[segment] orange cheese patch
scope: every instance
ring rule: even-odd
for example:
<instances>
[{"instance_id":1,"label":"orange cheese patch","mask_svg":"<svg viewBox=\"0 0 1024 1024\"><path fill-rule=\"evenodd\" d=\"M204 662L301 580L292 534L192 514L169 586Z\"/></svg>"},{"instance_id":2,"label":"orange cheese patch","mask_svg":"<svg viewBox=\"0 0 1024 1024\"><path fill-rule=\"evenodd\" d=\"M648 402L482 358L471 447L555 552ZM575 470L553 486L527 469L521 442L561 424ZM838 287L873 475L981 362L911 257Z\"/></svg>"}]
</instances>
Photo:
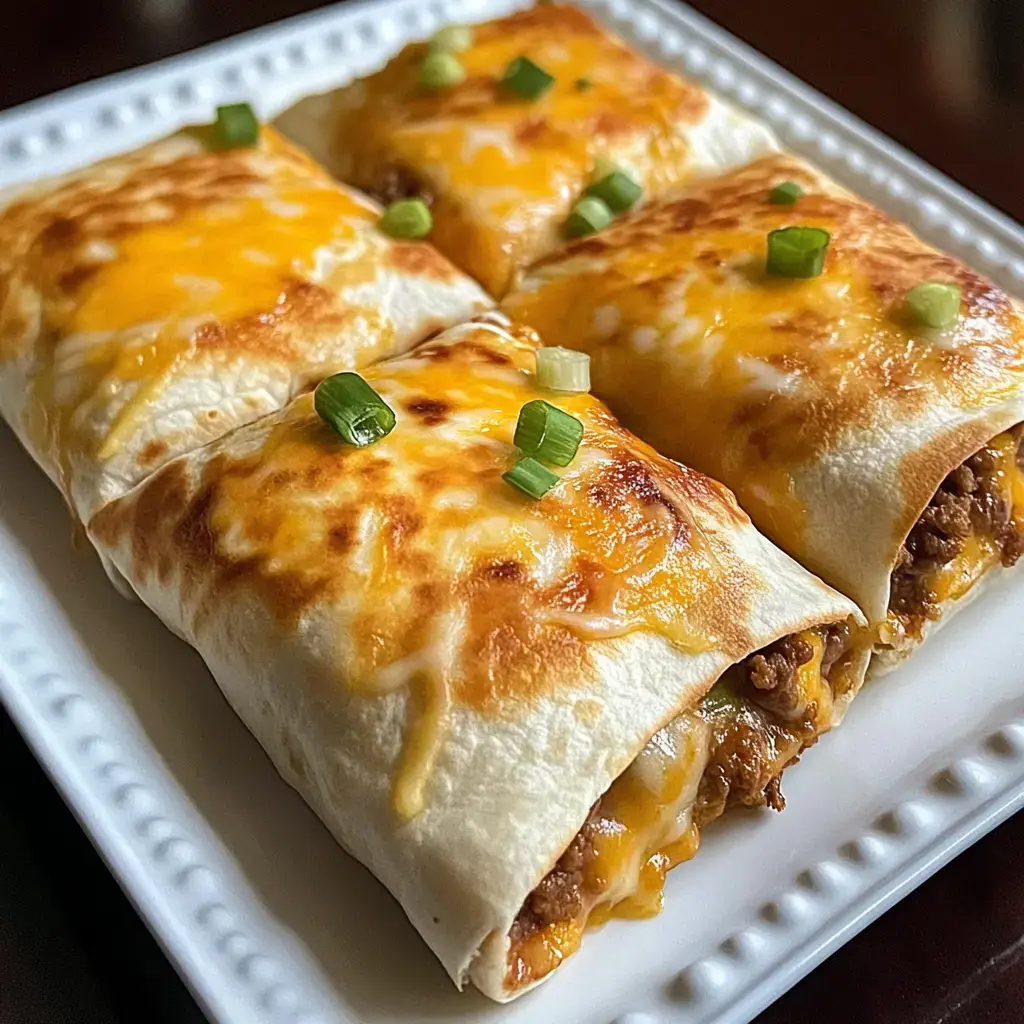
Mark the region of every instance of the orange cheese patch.
<instances>
[{"instance_id":1,"label":"orange cheese patch","mask_svg":"<svg viewBox=\"0 0 1024 1024\"><path fill-rule=\"evenodd\" d=\"M561 482L539 501L525 497L500 478L518 456L511 442L521 407L539 396L532 377L537 342L533 334L475 325L460 329L459 341L438 340L404 359L378 364L363 374L398 416L394 432L366 449L347 445L315 415L311 395L298 399L284 412L208 451L201 479L187 483L181 462L169 465L136 493L100 512L92 529L109 543L124 531L136 538L134 579L180 571L208 584L190 596L191 631L201 636L207 617L238 587L253 589L286 629L328 606L346 643L337 653L339 677L367 696L406 686L416 709L396 787L396 807L406 817L416 812L453 704L468 705L482 714L503 714L554 691L579 686L591 670L588 646L594 640L645 630L689 650L749 651L748 602L763 584L732 547L732 532L747 523L726 491L700 475L678 467L620 430L601 404L590 395L544 397L584 422L584 441L571 466L559 471Z\"/></svg>"},{"instance_id":2,"label":"orange cheese patch","mask_svg":"<svg viewBox=\"0 0 1024 1024\"><path fill-rule=\"evenodd\" d=\"M100 264L84 283L64 328L70 331L115 331L166 320L170 310L178 322L195 318L227 320L274 308L288 279L313 274L316 250L327 243L352 244L356 236L352 221L370 223L377 219L373 208L347 193L328 188L285 189L268 198L241 198L195 209L176 221L147 225L118 241L114 259Z\"/></svg>"},{"instance_id":3,"label":"orange cheese patch","mask_svg":"<svg viewBox=\"0 0 1024 1024\"><path fill-rule=\"evenodd\" d=\"M788 157L774 157L647 208L596 237L580 241L536 263L520 290L505 299L505 310L539 330L547 342L590 352L594 386L629 427L661 450L726 482L762 529L792 552L799 553L807 514L796 494L794 475L879 416L900 423L921 412L939 395L968 407L992 404L1024 385L1024 326L1005 294L956 261L926 247L859 199L822 195L811 172ZM764 271L768 231L791 224L824 227L832 236L823 274L810 280L772 277ZM941 334L921 330L906 322L901 299L911 284L928 279L958 281L963 292L962 315L954 331ZM767 199L771 186L785 179L803 183L808 193L793 206L775 206Z\"/></svg>"},{"instance_id":4,"label":"orange cheese patch","mask_svg":"<svg viewBox=\"0 0 1024 1024\"><path fill-rule=\"evenodd\" d=\"M563 220L588 182L600 155L622 161L650 195L682 179L693 161L684 128L699 122L707 110L707 95L636 55L575 8L547 4L473 28L473 45L458 57L466 72L465 82L453 88L428 92L418 82L419 65L427 50L425 44L408 45L384 70L342 91L337 101L331 164L341 178L391 199L399 192L424 194L434 201L435 229L431 239L495 294L502 294L514 269L557 242ZM507 65L524 54L555 78L553 86L537 100L529 101L500 86Z\"/></svg>"}]
</instances>

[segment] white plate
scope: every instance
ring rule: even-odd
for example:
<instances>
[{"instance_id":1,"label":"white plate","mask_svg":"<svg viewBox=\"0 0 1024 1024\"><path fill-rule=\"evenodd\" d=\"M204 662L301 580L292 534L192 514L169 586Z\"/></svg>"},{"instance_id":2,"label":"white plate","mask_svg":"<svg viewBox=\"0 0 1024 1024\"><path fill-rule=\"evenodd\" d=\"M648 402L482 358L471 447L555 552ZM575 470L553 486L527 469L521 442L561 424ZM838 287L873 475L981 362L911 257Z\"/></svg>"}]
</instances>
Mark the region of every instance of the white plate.
<instances>
[{"instance_id":1,"label":"white plate","mask_svg":"<svg viewBox=\"0 0 1024 1024\"><path fill-rule=\"evenodd\" d=\"M699 858L670 875L664 915L647 922L616 922L588 936L582 950L536 993L502 1008L472 992L458 996L389 895L339 849L296 795L288 789L222 699L198 658L142 608L125 604L113 593L93 558L71 554L68 520L56 494L4 429L0 436L0 696L109 864L213 1018L222 1021L457 1021L652 1024L747 1021L834 949L967 845L1024 803L1024 587L1009 578L963 613L907 668L864 690L841 729L823 740L785 780L789 807L783 815L733 816L710 831ZM521 5L498 0L434 3L390 0L321 12L0 115L0 182L6 185L77 165L164 133L183 122L208 119L216 102L249 97L270 115L302 93L372 68L403 43L453 19L480 20ZM1013 291L1024 291L1024 232L691 11L652 0L604 0L588 6L667 66L677 67L773 125L786 142Z\"/></svg>"}]
</instances>

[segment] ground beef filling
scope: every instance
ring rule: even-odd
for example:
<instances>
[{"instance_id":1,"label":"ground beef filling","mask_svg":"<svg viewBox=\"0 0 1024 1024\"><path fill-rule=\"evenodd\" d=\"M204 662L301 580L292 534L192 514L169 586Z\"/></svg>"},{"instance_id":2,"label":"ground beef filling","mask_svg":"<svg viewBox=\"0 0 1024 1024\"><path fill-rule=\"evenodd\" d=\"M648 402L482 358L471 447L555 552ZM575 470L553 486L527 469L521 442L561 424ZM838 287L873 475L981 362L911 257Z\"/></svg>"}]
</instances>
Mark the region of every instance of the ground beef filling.
<instances>
[{"instance_id":1,"label":"ground beef filling","mask_svg":"<svg viewBox=\"0 0 1024 1024\"><path fill-rule=\"evenodd\" d=\"M1011 507L1005 496L1005 486L1000 474L999 453L991 446L985 446L947 476L914 526L900 550L897 563L892 573L889 610L917 622L938 617L940 604L933 587L936 573L961 553L969 537L975 535L987 538L997 546L1003 567L1013 566L1024 552L1024 533L1013 520ZM1011 431L1017 442L1017 463L1024 468L1024 423Z\"/></svg>"},{"instance_id":2,"label":"ground beef filling","mask_svg":"<svg viewBox=\"0 0 1024 1024\"><path fill-rule=\"evenodd\" d=\"M800 751L816 740L812 706L802 722L780 722L760 701L767 694L780 693L780 703L796 706L796 671L813 658L813 649L807 641L796 635L783 638L742 662L735 671L759 690L759 704L737 697L725 700L707 699L700 712L712 722L711 748L694 807L694 822L702 827L732 805L767 806L780 811L785 806L779 786L782 767L795 762ZM588 911L595 895L585 891L586 866L594 853L595 838L610 825L602 818L600 798L567 850L527 899L509 932L512 958L522 942L550 925L575 919ZM851 636L848 625L836 624L825 629L822 673L825 678L849 648Z\"/></svg>"},{"instance_id":3,"label":"ground beef filling","mask_svg":"<svg viewBox=\"0 0 1024 1024\"><path fill-rule=\"evenodd\" d=\"M527 898L510 931L512 946L548 925L577 918L584 911L583 894L584 869L594 850L594 838L601 828L600 798L591 809L587 820L555 866Z\"/></svg>"}]
</instances>

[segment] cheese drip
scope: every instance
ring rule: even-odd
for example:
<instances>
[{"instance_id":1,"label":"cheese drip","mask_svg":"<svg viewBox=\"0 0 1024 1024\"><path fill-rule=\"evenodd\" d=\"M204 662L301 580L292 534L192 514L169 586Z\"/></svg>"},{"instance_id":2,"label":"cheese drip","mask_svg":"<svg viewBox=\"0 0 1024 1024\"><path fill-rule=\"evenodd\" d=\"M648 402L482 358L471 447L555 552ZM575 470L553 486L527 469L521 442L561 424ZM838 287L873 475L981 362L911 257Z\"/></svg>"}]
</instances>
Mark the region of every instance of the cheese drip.
<instances>
[{"instance_id":1,"label":"cheese drip","mask_svg":"<svg viewBox=\"0 0 1024 1024\"><path fill-rule=\"evenodd\" d=\"M811 629L797 635L814 649L813 657L795 671L801 699L795 715L802 720L791 729L735 692L742 687L738 666L728 671L696 710L679 715L652 738L626 771L616 779L600 802L598 827L584 826L592 832L580 889L587 894L580 914L551 923L510 946L507 985L514 989L542 978L579 947L585 928L601 925L613 917L638 918L654 916L662 910L666 872L697 854L701 828L717 814L699 806L698 795L702 778L714 754L713 720L725 721L726 734L749 714L771 719L782 738L769 769L774 777L813 738L831 726L832 688L821 672L824 643L822 629ZM845 659L836 662L837 687L841 690Z\"/></svg>"}]
</instances>

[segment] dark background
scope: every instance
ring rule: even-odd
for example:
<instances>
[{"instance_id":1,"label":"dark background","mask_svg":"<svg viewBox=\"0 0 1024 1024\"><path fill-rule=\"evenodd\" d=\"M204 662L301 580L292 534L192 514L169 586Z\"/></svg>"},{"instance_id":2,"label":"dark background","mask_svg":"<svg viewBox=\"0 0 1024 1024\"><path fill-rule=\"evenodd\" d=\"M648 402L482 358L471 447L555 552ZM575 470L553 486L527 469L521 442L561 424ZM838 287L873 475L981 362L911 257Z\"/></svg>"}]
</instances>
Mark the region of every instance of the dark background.
<instances>
[{"instance_id":1,"label":"dark background","mask_svg":"<svg viewBox=\"0 0 1024 1024\"><path fill-rule=\"evenodd\" d=\"M695 0L692 5L1017 219L1024 219L1024 0L787 0ZM0 1024L104 1024L108 1021L201 1024L203 1017L6 717L0 710ZM1011 1024L1024 1021L1024 819L1020 814L988 836L853 940L759 1018L758 1024ZM86 80L169 55L318 6L301 0L0 0L0 109Z\"/></svg>"}]
</instances>

